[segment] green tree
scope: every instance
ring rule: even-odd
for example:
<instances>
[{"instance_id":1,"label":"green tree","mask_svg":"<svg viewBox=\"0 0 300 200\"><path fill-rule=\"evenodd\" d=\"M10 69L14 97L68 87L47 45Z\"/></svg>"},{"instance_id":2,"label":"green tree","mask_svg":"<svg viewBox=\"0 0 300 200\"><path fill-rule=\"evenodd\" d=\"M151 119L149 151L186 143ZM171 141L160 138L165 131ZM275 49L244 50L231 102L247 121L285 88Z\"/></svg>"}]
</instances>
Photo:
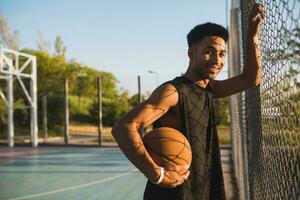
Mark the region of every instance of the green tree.
<instances>
[{"instance_id":1,"label":"green tree","mask_svg":"<svg viewBox=\"0 0 300 200\"><path fill-rule=\"evenodd\" d=\"M4 102L5 101L0 100L0 138L4 138L2 137L7 134L4 132L6 131L5 127L7 122L6 120L6 116L5 118L7 111L6 106Z\"/></svg>"},{"instance_id":2,"label":"green tree","mask_svg":"<svg viewBox=\"0 0 300 200\"><path fill-rule=\"evenodd\" d=\"M44 36L42 32L39 31L38 33L39 37L38 43L37 44L39 51L44 53L49 54L51 45L50 46L50 41L47 41Z\"/></svg>"},{"instance_id":3,"label":"green tree","mask_svg":"<svg viewBox=\"0 0 300 200\"><path fill-rule=\"evenodd\" d=\"M63 92L64 88L63 83L63 79L66 78L69 80L69 86L70 116L72 120L81 120L85 121L88 119L95 118L97 115L90 117L90 112L96 108L93 102L94 102L97 96L97 78L100 77L102 81L103 111L103 116L112 119L107 119L109 125L113 120L120 116L120 114L127 110L127 104L128 104L125 93L118 95L119 91L117 89L117 79L112 73L100 71L91 68L74 60L67 62L62 56L52 55L39 51L26 49L28 50L22 51L36 56L37 60L38 84L38 90L39 94L47 95L49 99L48 105L49 115L55 117L53 120L53 124L57 122L63 123ZM50 112L60 112L56 117ZM55 106L61 107L59 109L53 108ZM56 100L57 106L55 103Z\"/></svg>"},{"instance_id":4,"label":"green tree","mask_svg":"<svg viewBox=\"0 0 300 200\"><path fill-rule=\"evenodd\" d=\"M18 50L19 46L19 33L18 31L14 31L12 34L11 31L10 31L8 22L5 16L0 12L0 43L4 44L6 47L11 49Z\"/></svg>"},{"instance_id":5,"label":"green tree","mask_svg":"<svg viewBox=\"0 0 300 200\"><path fill-rule=\"evenodd\" d=\"M273 49L267 53L271 56L271 61L272 65L278 65L282 72L277 74L280 78L282 80L280 84L276 84L270 88L270 90L266 91L264 94L270 96L270 100L269 104L273 105L275 107L279 107L276 114L280 116L287 114L282 105L291 104L292 110L288 113L290 117L291 116L300 116L300 105L299 101L300 97L300 81L299 77L300 71L299 67L300 65L300 27L296 27L291 30L286 29L282 29L280 33L280 38L283 38L282 43L274 49ZM279 98L271 98L275 94L282 94L282 90L284 92L285 98L277 99Z\"/></svg>"},{"instance_id":6,"label":"green tree","mask_svg":"<svg viewBox=\"0 0 300 200\"><path fill-rule=\"evenodd\" d=\"M128 92L125 91L118 95L112 98L103 98L102 102L103 120L103 124L106 126L111 126L123 115L129 111L131 107L128 101ZM95 123L97 123L98 119L98 103L95 101L92 106L90 110L90 115Z\"/></svg>"},{"instance_id":7,"label":"green tree","mask_svg":"<svg viewBox=\"0 0 300 200\"><path fill-rule=\"evenodd\" d=\"M140 103L139 100L139 94L134 94L136 95L132 95L128 100L129 103L131 107L134 107ZM146 95L141 95L141 98L142 102L146 100Z\"/></svg>"},{"instance_id":8,"label":"green tree","mask_svg":"<svg viewBox=\"0 0 300 200\"><path fill-rule=\"evenodd\" d=\"M229 125L229 97L225 97L227 98L222 98L214 99L214 104L216 120L216 124L219 125Z\"/></svg>"},{"instance_id":9,"label":"green tree","mask_svg":"<svg viewBox=\"0 0 300 200\"><path fill-rule=\"evenodd\" d=\"M57 56L61 56L65 58L66 54L66 46L64 46L62 38L59 36L57 36L55 42L55 51Z\"/></svg>"},{"instance_id":10,"label":"green tree","mask_svg":"<svg viewBox=\"0 0 300 200\"><path fill-rule=\"evenodd\" d=\"M64 78L68 78L72 76L73 75L67 72L68 64L64 58L59 56L52 56L46 53L35 50L25 49L24 48L23 52L28 53L32 55L35 55L37 60L37 74L38 92L41 93L50 95L53 94L62 93L64 89L63 84L63 80Z\"/></svg>"}]
</instances>

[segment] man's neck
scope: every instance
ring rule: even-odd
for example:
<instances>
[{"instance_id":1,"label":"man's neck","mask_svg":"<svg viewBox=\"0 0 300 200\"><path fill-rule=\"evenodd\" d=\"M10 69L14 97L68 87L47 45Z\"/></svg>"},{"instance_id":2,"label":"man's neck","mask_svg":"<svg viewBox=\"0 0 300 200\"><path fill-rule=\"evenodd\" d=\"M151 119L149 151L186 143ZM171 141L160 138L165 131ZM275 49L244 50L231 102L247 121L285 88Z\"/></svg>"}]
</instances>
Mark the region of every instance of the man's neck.
<instances>
[{"instance_id":1,"label":"man's neck","mask_svg":"<svg viewBox=\"0 0 300 200\"><path fill-rule=\"evenodd\" d=\"M186 78L192 81L198 85L203 88L206 88L209 82L209 79L204 79L199 77L194 74L196 73L192 73L188 71L187 71L182 75Z\"/></svg>"}]
</instances>

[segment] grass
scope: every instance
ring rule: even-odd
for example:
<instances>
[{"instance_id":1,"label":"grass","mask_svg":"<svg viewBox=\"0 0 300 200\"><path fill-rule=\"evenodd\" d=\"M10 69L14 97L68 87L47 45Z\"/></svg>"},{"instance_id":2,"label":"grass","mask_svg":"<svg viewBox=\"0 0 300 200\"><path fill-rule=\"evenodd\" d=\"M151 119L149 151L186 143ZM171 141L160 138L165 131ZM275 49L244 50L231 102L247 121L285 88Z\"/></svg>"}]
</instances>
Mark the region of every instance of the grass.
<instances>
[{"instance_id":1,"label":"grass","mask_svg":"<svg viewBox=\"0 0 300 200\"><path fill-rule=\"evenodd\" d=\"M69 130L70 134L90 135L98 136L98 128L97 126L87 125L74 125L74 124L69 126ZM116 143L116 142L112 135L111 136L111 131L112 127L103 127L102 130L102 142Z\"/></svg>"},{"instance_id":2,"label":"grass","mask_svg":"<svg viewBox=\"0 0 300 200\"><path fill-rule=\"evenodd\" d=\"M219 144L222 145L231 145L231 140L230 127L228 126L220 126L216 128L218 129Z\"/></svg>"},{"instance_id":3,"label":"grass","mask_svg":"<svg viewBox=\"0 0 300 200\"><path fill-rule=\"evenodd\" d=\"M90 135L94 135L94 136L98 135L98 127L94 125L88 124L76 124L76 126L73 122L71 126L70 124L69 130L70 134ZM217 127L218 131L219 143L221 145L231 145L231 140L230 127L228 126L219 126ZM102 142L115 143L117 143L111 134L111 127L103 127L102 134ZM60 127L56 127L56 129L54 130L48 130L48 136L49 138L57 136L63 137L63 126ZM6 135L2 134L0 138L3 140L6 140ZM43 137L43 134L41 130L40 131L39 137ZM16 138L16 139L21 141L25 139L23 138ZM27 134L28 138L30 137L29 133L28 135ZM20 133L15 134L19 136ZM56 134L59 133L61 134Z\"/></svg>"},{"instance_id":4,"label":"grass","mask_svg":"<svg viewBox=\"0 0 300 200\"><path fill-rule=\"evenodd\" d=\"M231 145L231 140L230 127L228 126L220 126L216 129L218 129L218 133L219 141L220 145ZM82 126L70 126L70 131L79 132L87 131L93 134L98 134L98 130L97 127L93 126L84 126L80 125ZM111 134L111 127L103 127L102 138L103 141L106 142L115 142L115 140Z\"/></svg>"}]
</instances>

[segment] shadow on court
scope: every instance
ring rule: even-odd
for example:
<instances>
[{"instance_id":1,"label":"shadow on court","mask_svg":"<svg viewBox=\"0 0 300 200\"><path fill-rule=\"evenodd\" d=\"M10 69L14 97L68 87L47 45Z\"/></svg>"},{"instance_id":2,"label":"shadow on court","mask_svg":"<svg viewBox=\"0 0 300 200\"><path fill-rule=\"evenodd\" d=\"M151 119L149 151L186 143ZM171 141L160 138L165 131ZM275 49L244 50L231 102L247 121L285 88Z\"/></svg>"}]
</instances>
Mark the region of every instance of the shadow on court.
<instances>
[{"instance_id":1,"label":"shadow on court","mask_svg":"<svg viewBox=\"0 0 300 200\"><path fill-rule=\"evenodd\" d=\"M55 200L70 199L75 200L79 199L98 200L141 200L146 183L146 179L126 158L118 148L101 148L63 147L41 147L37 148L27 147L18 147L12 148L4 147L0 147L0 194L1 200L39 199L44 200L48 199ZM222 149L221 151L224 174L227 199L233 199L234 195L232 183L233 183L230 160L230 149Z\"/></svg>"}]
</instances>

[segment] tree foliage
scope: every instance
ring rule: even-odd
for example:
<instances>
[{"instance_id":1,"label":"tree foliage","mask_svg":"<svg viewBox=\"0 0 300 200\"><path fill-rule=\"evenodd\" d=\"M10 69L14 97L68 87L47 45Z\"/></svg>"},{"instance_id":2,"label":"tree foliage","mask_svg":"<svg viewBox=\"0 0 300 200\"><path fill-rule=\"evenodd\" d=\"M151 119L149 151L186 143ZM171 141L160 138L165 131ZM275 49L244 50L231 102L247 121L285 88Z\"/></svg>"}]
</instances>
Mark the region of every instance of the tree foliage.
<instances>
[{"instance_id":1,"label":"tree foliage","mask_svg":"<svg viewBox=\"0 0 300 200\"><path fill-rule=\"evenodd\" d=\"M273 65L277 65L277 67L280 71L280 73L277 73L277 79L281 80L281 83L273 85L269 90L264 93L268 96L270 106L276 108L276 113L274 110L274 115L282 116L287 113L283 105L289 105L290 109L288 113L289 116L296 116L296 118L300 116L300 81L299 77L300 71L299 67L300 65L300 27L296 27L290 30L286 29L282 29L280 33L281 39L281 44L268 52L271 58L270 60ZM275 94L283 96L285 98L271 98Z\"/></svg>"},{"instance_id":2,"label":"tree foliage","mask_svg":"<svg viewBox=\"0 0 300 200\"><path fill-rule=\"evenodd\" d=\"M214 104L216 120L216 125L229 125L229 97L225 97L227 98L222 98L214 99Z\"/></svg>"},{"instance_id":3,"label":"tree foliage","mask_svg":"<svg viewBox=\"0 0 300 200\"><path fill-rule=\"evenodd\" d=\"M69 92L70 114L71 120L84 120L80 123L88 122L89 118L94 123L95 113L95 106L93 103L97 97L98 88L97 85L97 77L101 78L102 82L102 89L103 103L104 117L108 117L109 124L113 123L112 121L117 119L128 107L126 104L126 94L118 95L117 84L117 80L112 73L95 70L83 64L79 63L74 60L67 62L63 56L59 55L51 55L40 51L27 49L23 51L36 56L38 65L37 69L38 77L38 93L41 95L47 95L49 100L48 103L48 110L49 116L55 116L53 113L60 112L53 120L49 119L49 123L53 122L53 124L58 123L63 124L63 109L64 79L68 79Z\"/></svg>"},{"instance_id":4,"label":"tree foliage","mask_svg":"<svg viewBox=\"0 0 300 200\"><path fill-rule=\"evenodd\" d=\"M15 30L12 34L11 31L10 31L8 22L5 16L0 12L0 42L6 47L11 49L18 50L19 46L19 32Z\"/></svg>"},{"instance_id":5,"label":"tree foliage","mask_svg":"<svg viewBox=\"0 0 300 200\"><path fill-rule=\"evenodd\" d=\"M129 101L130 106L133 107L139 104L140 103L139 100L139 94L134 94L136 95L131 96L128 101ZM142 102L146 100L146 95L141 95L141 100Z\"/></svg>"},{"instance_id":6,"label":"tree foliage","mask_svg":"<svg viewBox=\"0 0 300 200\"><path fill-rule=\"evenodd\" d=\"M51 45L50 46L50 41L47 41L44 36L42 32L39 31L38 33L39 37L38 44L37 42L38 49L39 51L44 53L49 54Z\"/></svg>"},{"instance_id":7,"label":"tree foliage","mask_svg":"<svg viewBox=\"0 0 300 200\"><path fill-rule=\"evenodd\" d=\"M57 56L65 57L66 55L66 46L64 46L62 38L59 36L57 36L55 42L55 51Z\"/></svg>"}]
</instances>

